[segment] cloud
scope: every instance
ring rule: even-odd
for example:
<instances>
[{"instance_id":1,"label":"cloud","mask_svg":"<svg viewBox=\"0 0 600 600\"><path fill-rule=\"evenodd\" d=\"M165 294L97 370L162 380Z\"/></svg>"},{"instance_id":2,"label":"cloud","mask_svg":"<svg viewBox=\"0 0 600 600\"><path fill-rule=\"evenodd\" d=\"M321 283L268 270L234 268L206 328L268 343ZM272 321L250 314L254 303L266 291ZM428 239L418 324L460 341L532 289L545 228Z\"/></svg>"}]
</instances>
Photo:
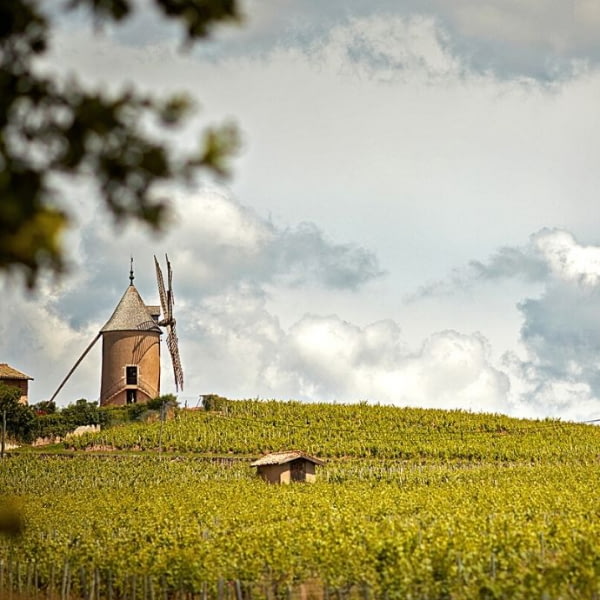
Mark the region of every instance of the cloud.
<instances>
[{"instance_id":1,"label":"cloud","mask_svg":"<svg viewBox=\"0 0 600 600\"><path fill-rule=\"evenodd\" d=\"M579 244L572 233L558 228L554 229L545 228L531 235L528 245L521 247L503 247L486 262L471 261L469 265L471 278L491 280L512 277L520 277L529 281L557 281L579 283L585 286L597 286L600 282L600 247L596 246Z\"/></svg>"},{"instance_id":2,"label":"cloud","mask_svg":"<svg viewBox=\"0 0 600 600\"><path fill-rule=\"evenodd\" d=\"M332 315L307 314L286 328L267 308L267 295L260 285L237 281L219 292L192 300L184 295L176 306L181 353L187 386L180 399L192 406L201 394L218 393L234 397L261 397L292 398L307 401L368 401L402 405L509 412L508 381L505 375L491 365L489 344L482 335L444 331L431 335L415 353L402 337L399 324L390 319L378 321L362 327ZM32 401L48 398L94 336L107 315L78 328L71 325L66 316L56 312L57 301L53 293L28 300L16 293L3 326L2 339L18 338L2 351L8 362L36 377L32 390ZM62 405L79 397L97 399L100 355L98 343L90 357L83 362L58 399ZM162 352L163 392L173 389L168 353Z\"/></svg>"},{"instance_id":3,"label":"cloud","mask_svg":"<svg viewBox=\"0 0 600 600\"><path fill-rule=\"evenodd\" d=\"M557 230L544 230L534 235L532 239L533 243L543 257L556 278L563 281L580 283L584 285L597 286L600 282L600 246L587 246L578 244L573 235L569 232L556 229Z\"/></svg>"},{"instance_id":4,"label":"cloud","mask_svg":"<svg viewBox=\"0 0 600 600\"><path fill-rule=\"evenodd\" d=\"M471 261L464 269L457 269L446 279L424 286L411 296L411 301L448 294L476 293L477 286L500 284L511 279L519 279L536 285L539 296L522 298L517 305L522 318L520 337L522 352L507 351L500 366L509 376L513 385L510 397L513 411L522 416L539 416L548 415L566 418L587 419L595 417L600 408L600 246L580 244L573 234L565 230L545 228L531 235L528 244L517 247L503 247L486 261Z\"/></svg>"},{"instance_id":5,"label":"cloud","mask_svg":"<svg viewBox=\"0 0 600 600\"><path fill-rule=\"evenodd\" d=\"M211 291L240 282L259 284L274 283L297 286L310 282L326 287L355 290L383 274L376 256L367 249L351 243L340 244L333 241L314 223L304 222L286 227L280 227L261 217L253 210L218 192L205 191L197 194L181 195L175 200L176 224L173 233L167 235L160 245L174 247L173 260L177 259L181 279L194 286L196 292Z\"/></svg>"},{"instance_id":6,"label":"cloud","mask_svg":"<svg viewBox=\"0 0 600 600\"><path fill-rule=\"evenodd\" d=\"M23 292L16 286L5 285L2 290L3 302L2 318L0 320L0 355L3 361L35 378L29 387L30 401L36 402L50 397L84 350L97 335L98 328L93 325L74 328L63 315L54 308L55 292L43 282L36 296ZM68 385L68 392L72 402L81 397L88 397L90 387L99 389L100 374L96 367L99 360L99 344L95 348L77 370Z\"/></svg>"},{"instance_id":7,"label":"cloud","mask_svg":"<svg viewBox=\"0 0 600 600\"><path fill-rule=\"evenodd\" d=\"M530 283L546 282L552 279L566 281L579 281L580 283L594 285L598 283L600 276L600 251L599 247L579 245L572 234L563 230L545 228L530 236L528 244L515 247L505 246L496 251L487 261L471 260L465 267L453 269L449 277L420 286L417 291L406 296L406 302L414 302L422 298L455 294L460 290L464 291L484 282L491 282L506 279L517 278Z\"/></svg>"},{"instance_id":8,"label":"cloud","mask_svg":"<svg viewBox=\"0 0 600 600\"><path fill-rule=\"evenodd\" d=\"M463 0L451 3L443 3L438 0L431 3L461 39L463 47L471 47L471 54L480 66L512 73L518 72L548 77L560 69L569 69L574 62L591 59L597 61L600 55L597 32L600 21L600 11L596 3L589 0L549 3L544 0L533 0L526 2L499 0ZM480 57L475 58L477 48L482 52Z\"/></svg>"},{"instance_id":9,"label":"cloud","mask_svg":"<svg viewBox=\"0 0 600 600\"><path fill-rule=\"evenodd\" d=\"M287 228L277 233L265 247L264 252L270 271L274 273L276 278L293 285L300 285L310 278L328 287L355 290L371 280L383 275L376 257L371 251L353 244L335 244L328 240L315 224L304 222L293 228Z\"/></svg>"},{"instance_id":10,"label":"cloud","mask_svg":"<svg viewBox=\"0 0 600 600\"><path fill-rule=\"evenodd\" d=\"M548 282L540 298L529 298L518 304L524 320L521 332L521 339L526 352L522 367L527 376L524 380L528 386L524 397L543 414L568 415L583 419L597 418L600 407L600 361L600 288L597 283L590 284L589 280L558 279Z\"/></svg>"},{"instance_id":11,"label":"cloud","mask_svg":"<svg viewBox=\"0 0 600 600\"><path fill-rule=\"evenodd\" d=\"M100 209L80 221L78 230L73 232L73 247L78 251L69 257L74 266L72 275L61 288L56 288L54 299L56 310L68 315L72 324L78 325L101 314L109 314L128 280L129 257L134 256L135 282L144 297L156 297L156 291L152 255L162 256L168 253L175 270L176 291L183 301L210 295L242 282L259 286L269 284L298 287L308 283L326 288L355 291L384 274L373 252L356 244L335 242L313 223L304 222L284 227L278 226L221 192L207 190L193 193L171 193L174 221L163 235L153 236L137 225L116 229Z\"/></svg>"},{"instance_id":12,"label":"cloud","mask_svg":"<svg viewBox=\"0 0 600 600\"><path fill-rule=\"evenodd\" d=\"M306 315L286 329L266 309L263 295L247 287L205 301L197 316L195 341L187 346L187 355L196 357L188 367L193 386L202 385L201 390L239 397L255 396L297 399L307 401L336 401L349 402L365 400L390 404L446 408L466 408L478 411L509 412L507 376L491 365L489 343L479 334L464 335L454 331L439 332L429 337L417 352L411 352L402 337L399 325L391 320L378 321L362 327L344 320L336 315Z\"/></svg>"},{"instance_id":13,"label":"cloud","mask_svg":"<svg viewBox=\"0 0 600 600\"><path fill-rule=\"evenodd\" d=\"M527 281L535 282L544 280L548 273L548 265L538 254L532 253L530 248L503 247L489 259L487 263L476 261L472 261L469 265L469 269L472 277L479 280L494 280L512 277L519 277Z\"/></svg>"},{"instance_id":14,"label":"cloud","mask_svg":"<svg viewBox=\"0 0 600 600\"><path fill-rule=\"evenodd\" d=\"M389 82L395 79L404 80L425 77L428 81L455 76L461 72L461 63L450 53L448 40L433 18L418 15L405 19L377 16L350 19L343 24L332 28L325 39L314 43L308 52L312 60L320 64L336 64L356 77Z\"/></svg>"},{"instance_id":15,"label":"cloud","mask_svg":"<svg viewBox=\"0 0 600 600\"><path fill-rule=\"evenodd\" d=\"M430 336L418 352L410 353L401 338L399 325L392 321L380 321L361 328L333 316L327 317L307 315L290 329L284 345L285 351L278 363L278 370L296 380L296 385L309 399L362 399L400 405L446 408L466 408L481 411L507 410L508 379L489 364L489 348L484 338L478 334L467 335L452 331L439 332Z\"/></svg>"},{"instance_id":16,"label":"cloud","mask_svg":"<svg viewBox=\"0 0 600 600\"><path fill-rule=\"evenodd\" d=\"M579 0L550 3L544 0L531 0L524 2L501 0L458 0L451 2L444 0L382 0L373 3L362 0L330 0L326 3L313 3L303 0L247 1L242 4L246 19L241 27L218 27L209 41L202 44L198 52L210 57L261 55L274 46L289 44L291 39L297 45L311 46L337 25L378 18L385 22L396 20L434 20L438 29L447 30L455 54L460 55L462 61L483 72L492 70L501 75L524 75L547 79L572 70L574 63L584 61L599 62L600 46L597 33L600 22L600 10L595 0ZM169 38L179 39L177 27L165 26L164 19L157 18L156 11L146 8L124 26L110 32L117 40L132 46L159 42ZM356 51L361 53L362 47L358 43ZM82 26L80 18L76 24Z\"/></svg>"}]
</instances>

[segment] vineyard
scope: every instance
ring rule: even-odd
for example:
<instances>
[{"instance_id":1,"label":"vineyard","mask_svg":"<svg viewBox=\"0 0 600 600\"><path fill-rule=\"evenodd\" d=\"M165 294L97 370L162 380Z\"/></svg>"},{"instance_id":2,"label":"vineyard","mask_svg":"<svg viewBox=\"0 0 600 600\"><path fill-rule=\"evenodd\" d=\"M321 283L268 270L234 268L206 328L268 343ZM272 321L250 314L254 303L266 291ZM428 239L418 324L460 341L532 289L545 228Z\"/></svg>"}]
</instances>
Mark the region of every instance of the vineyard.
<instances>
[{"instance_id":1,"label":"vineyard","mask_svg":"<svg viewBox=\"0 0 600 600\"><path fill-rule=\"evenodd\" d=\"M550 421L522 421L501 416L359 405L304 405L296 403L220 401L211 411L184 412L169 422L121 426L79 439L78 448L104 448L103 454L79 451L65 456L14 454L0 464L0 489L5 501L17 506L25 525L21 537L0 537L0 597L9 599L116 599L190 598L223 600L270 599L385 599L600 598L600 503L598 499L600 428ZM327 460L314 485L273 486L257 479L247 457L291 447L302 448ZM108 447L128 452L107 452Z\"/></svg>"},{"instance_id":2,"label":"vineyard","mask_svg":"<svg viewBox=\"0 0 600 600\"><path fill-rule=\"evenodd\" d=\"M162 448L169 452L228 454L254 456L271 451L294 448L325 458L364 458L520 461L554 461L593 460L597 459L600 440L600 428L551 420L536 421L515 419L500 415L475 414L462 411L450 411L366 405L306 404L295 402L257 401L232 401L218 398L208 411L182 411L176 418L165 423L139 424L111 428L96 434L88 434L66 444L77 449L106 448L121 450L149 450Z\"/></svg>"}]
</instances>

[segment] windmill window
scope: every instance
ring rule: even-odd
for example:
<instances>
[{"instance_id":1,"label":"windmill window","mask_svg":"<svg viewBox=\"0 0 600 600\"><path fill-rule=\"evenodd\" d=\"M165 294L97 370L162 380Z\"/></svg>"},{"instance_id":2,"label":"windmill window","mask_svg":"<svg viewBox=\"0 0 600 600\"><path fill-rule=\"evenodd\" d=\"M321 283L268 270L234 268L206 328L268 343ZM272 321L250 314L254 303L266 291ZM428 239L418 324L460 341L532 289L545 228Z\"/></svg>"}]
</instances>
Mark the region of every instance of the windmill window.
<instances>
[{"instance_id":1,"label":"windmill window","mask_svg":"<svg viewBox=\"0 0 600 600\"><path fill-rule=\"evenodd\" d=\"M137 401L136 389L129 389L125 391L127 392L127 394L126 398L127 404L135 404Z\"/></svg>"},{"instance_id":2,"label":"windmill window","mask_svg":"<svg viewBox=\"0 0 600 600\"><path fill-rule=\"evenodd\" d=\"M137 385L138 381L138 366L126 366L126 385Z\"/></svg>"}]
</instances>

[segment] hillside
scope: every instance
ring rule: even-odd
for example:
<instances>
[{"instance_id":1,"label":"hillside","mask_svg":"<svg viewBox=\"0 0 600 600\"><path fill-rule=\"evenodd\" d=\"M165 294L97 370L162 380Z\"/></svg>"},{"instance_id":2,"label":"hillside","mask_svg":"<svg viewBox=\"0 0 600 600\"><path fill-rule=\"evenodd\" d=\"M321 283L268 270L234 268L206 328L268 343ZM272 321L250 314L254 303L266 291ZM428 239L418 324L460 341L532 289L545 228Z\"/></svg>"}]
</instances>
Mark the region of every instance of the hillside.
<instances>
[{"instance_id":1,"label":"hillside","mask_svg":"<svg viewBox=\"0 0 600 600\"><path fill-rule=\"evenodd\" d=\"M565 423L555 420L521 420L502 415L360 404L330 404L249 400L237 401L216 397L209 402L206 410L182 411L174 418L164 423L130 424L83 436L68 444L77 449L99 448L125 450L156 450L160 447L167 452L186 453L204 453L251 456L272 451L299 449L323 458L362 458L527 461L549 460L566 462L596 460L600 444L600 428L583 424Z\"/></svg>"},{"instance_id":2,"label":"hillside","mask_svg":"<svg viewBox=\"0 0 600 600\"><path fill-rule=\"evenodd\" d=\"M404 598L461 600L503 598L589 599L600 595L600 541L596 487L600 476L598 427L550 421L527 421L492 415L360 405L328 405L215 399L210 411L184 411L165 424L157 423L121 426L79 439L80 448L121 448L128 452L76 452L61 456L14 454L0 464L0 498L18 506L25 526L21 537L0 539L0 589L26 598L107 599L195 598L199 600ZM325 458L315 484L270 485L257 478L247 457L294 446Z\"/></svg>"}]
</instances>

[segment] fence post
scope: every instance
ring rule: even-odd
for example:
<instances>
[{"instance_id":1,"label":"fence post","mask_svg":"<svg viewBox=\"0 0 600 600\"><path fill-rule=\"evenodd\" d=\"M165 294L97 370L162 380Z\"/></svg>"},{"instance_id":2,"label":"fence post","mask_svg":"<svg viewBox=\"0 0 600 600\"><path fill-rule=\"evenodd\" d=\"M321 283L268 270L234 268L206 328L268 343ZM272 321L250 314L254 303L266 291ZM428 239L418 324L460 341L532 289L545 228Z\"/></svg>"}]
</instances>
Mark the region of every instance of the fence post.
<instances>
[{"instance_id":1,"label":"fence post","mask_svg":"<svg viewBox=\"0 0 600 600\"><path fill-rule=\"evenodd\" d=\"M2 423L2 427L0 445L0 458L4 458L5 454L5 450L6 428L6 409L3 410Z\"/></svg>"},{"instance_id":2,"label":"fence post","mask_svg":"<svg viewBox=\"0 0 600 600\"><path fill-rule=\"evenodd\" d=\"M34 570L34 574L33 575L34 579L33 583L35 592L35 600L37 600L38 596L39 586L39 575L38 566L37 562L34 562L33 565Z\"/></svg>"},{"instance_id":3,"label":"fence post","mask_svg":"<svg viewBox=\"0 0 600 600\"><path fill-rule=\"evenodd\" d=\"M10 597L11 599L12 597L12 592L14 584L13 567L13 565L12 560L9 560L8 569L8 586Z\"/></svg>"},{"instance_id":4,"label":"fence post","mask_svg":"<svg viewBox=\"0 0 600 600\"><path fill-rule=\"evenodd\" d=\"M160 580L160 587L162 598L164 600L168 600L168 592L167 587L166 578L164 574L162 574Z\"/></svg>"},{"instance_id":5,"label":"fence post","mask_svg":"<svg viewBox=\"0 0 600 600\"><path fill-rule=\"evenodd\" d=\"M241 585L240 581L236 579L235 582L235 588L236 600L243 600L242 595Z\"/></svg>"},{"instance_id":6,"label":"fence post","mask_svg":"<svg viewBox=\"0 0 600 600\"><path fill-rule=\"evenodd\" d=\"M53 562L50 567L50 573L49 578L47 584L46 592L46 596L47 600L51 600L54 590L54 581L55 567Z\"/></svg>"}]
</instances>

